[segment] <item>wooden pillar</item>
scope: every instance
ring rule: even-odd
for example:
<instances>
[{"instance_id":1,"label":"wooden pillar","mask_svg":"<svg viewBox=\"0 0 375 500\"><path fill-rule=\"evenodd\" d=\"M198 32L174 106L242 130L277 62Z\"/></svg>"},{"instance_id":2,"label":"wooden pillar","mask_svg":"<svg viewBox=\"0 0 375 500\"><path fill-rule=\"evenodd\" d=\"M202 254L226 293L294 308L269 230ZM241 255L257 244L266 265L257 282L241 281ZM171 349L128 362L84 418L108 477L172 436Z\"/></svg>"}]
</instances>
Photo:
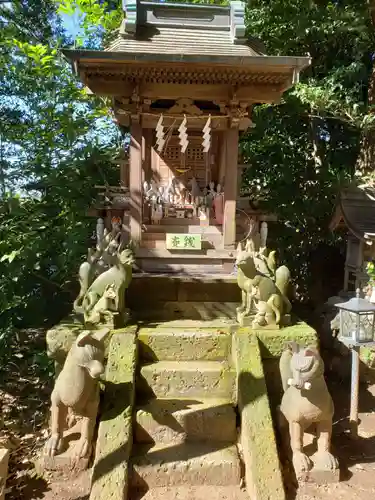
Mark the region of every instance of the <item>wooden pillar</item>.
<instances>
[{"instance_id":1,"label":"wooden pillar","mask_svg":"<svg viewBox=\"0 0 375 500\"><path fill-rule=\"evenodd\" d=\"M129 158L129 183L130 205L130 238L134 243L139 244L141 240L142 216L142 129L140 123L132 123L131 128L130 153Z\"/></svg>"},{"instance_id":2,"label":"wooden pillar","mask_svg":"<svg viewBox=\"0 0 375 500\"><path fill-rule=\"evenodd\" d=\"M144 129L143 132L144 153L143 164L143 181L151 182L150 181L152 177L151 170L151 156L153 144L153 129Z\"/></svg>"},{"instance_id":3,"label":"wooden pillar","mask_svg":"<svg viewBox=\"0 0 375 500\"><path fill-rule=\"evenodd\" d=\"M226 132L218 132L219 144L219 155L220 153L219 161L219 165L217 182L223 186L224 186L225 180L226 155Z\"/></svg>"},{"instance_id":4,"label":"wooden pillar","mask_svg":"<svg viewBox=\"0 0 375 500\"><path fill-rule=\"evenodd\" d=\"M225 173L224 196L224 218L223 231L224 247L230 248L234 248L236 241L236 211L237 189L238 161L238 142L239 136L238 129L231 128L225 132L226 140L226 166Z\"/></svg>"},{"instance_id":5,"label":"wooden pillar","mask_svg":"<svg viewBox=\"0 0 375 500\"><path fill-rule=\"evenodd\" d=\"M128 187L129 185L129 168L128 159L125 159L121 158L120 161L120 183L122 187Z\"/></svg>"}]
</instances>

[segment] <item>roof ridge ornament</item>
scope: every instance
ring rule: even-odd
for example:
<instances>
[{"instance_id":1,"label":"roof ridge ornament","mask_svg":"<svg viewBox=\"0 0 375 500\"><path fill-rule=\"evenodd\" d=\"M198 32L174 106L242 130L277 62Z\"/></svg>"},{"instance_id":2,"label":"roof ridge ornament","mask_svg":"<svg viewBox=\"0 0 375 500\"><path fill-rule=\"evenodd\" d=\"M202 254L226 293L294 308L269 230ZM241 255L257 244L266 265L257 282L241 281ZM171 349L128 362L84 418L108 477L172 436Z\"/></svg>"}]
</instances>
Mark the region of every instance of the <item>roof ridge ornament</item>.
<instances>
[{"instance_id":1,"label":"roof ridge ornament","mask_svg":"<svg viewBox=\"0 0 375 500\"><path fill-rule=\"evenodd\" d=\"M122 23L121 29L120 30L122 34L128 33L131 34L135 34L137 27L137 14L138 0L122 0L123 10L125 14L125 18Z\"/></svg>"},{"instance_id":2,"label":"roof ridge ornament","mask_svg":"<svg viewBox=\"0 0 375 500\"><path fill-rule=\"evenodd\" d=\"M245 15L245 9L244 2L237 0L232 0L230 3L230 17L231 33L233 42L240 41L244 40L246 38Z\"/></svg>"}]
</instances>

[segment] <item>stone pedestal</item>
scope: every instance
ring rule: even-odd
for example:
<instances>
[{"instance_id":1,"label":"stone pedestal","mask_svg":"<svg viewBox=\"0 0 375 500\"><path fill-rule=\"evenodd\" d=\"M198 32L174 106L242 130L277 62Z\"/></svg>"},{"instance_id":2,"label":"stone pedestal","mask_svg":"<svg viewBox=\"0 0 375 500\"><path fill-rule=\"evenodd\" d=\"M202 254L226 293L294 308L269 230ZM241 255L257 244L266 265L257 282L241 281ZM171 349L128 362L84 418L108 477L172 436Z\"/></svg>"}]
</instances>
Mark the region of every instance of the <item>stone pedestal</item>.
<instances>
[{"instance_id":1,"label":"stone pedestal","mask_svg":"<svg viewBox=\"0 0 375 500\"><path fill-rule=\"evenodd\" d=\"M8 473L8 472L9 450L5 448L0 448L0 500L4 500L5 496L5 489L6 481Z\"/></svg>"},{"instance_id":2,"label":"stone pedestal","mask_svg":"<svg viewBox=\"0 0 375 500\"><path fill-rule=\"evenodd\" d=\"M301 473L297 479L300 485L307 483L313 483L317 485L325 485L332 484L340 482L340 470L338 469L333 470L327 469L320 469L314 466L309 472Z\"/></svg>"},{"instance_id":3,"label":"stone pedestal","mask_svg":"<svg viewBox=\"0 0 375 500\"><path fill-rule=\"evenodd\" d=\"M77 475L88 468L90 457L75 459L73 457L74 448L80 437L80 420L72 427L64 432L63 445L63 452L53 457L46 456L44 453L44 448L41 452L40 456L35 463L35 467L38 473L43 476L46 472L63 474L65 476L73 477Z\"/></svg>"},{"instance_id":4,"label":"stone pedestal","mask_svg":"<svg viewBox=\"0 0 375 500\"><path fill-rule=\"evenodd\" d=\"M308 472L302 481L307 482L314 483L318 485L322 485L336 483L340 481L340 469L331 470L325 469L321 469L314 467Z\"/></svg>"},{"instance_id":5,"label":"stone pedestal","mask_svg":"<svg viewBox=\"0 0 375 500\"><path fill-rule=\"evenodd\" d=\"M279 330L280 328L290 326L292 323L290 314L286 314L282 317L282 321L279 325L273 324L260 325L255 322L255 314L247 315L243 313L239 312L237 315L237 321L241 327L250 327L254 329Z\"/></svg>"},{"instance_id":6,"label":"stone pedestal","mask_svg":"<svg viewBox=\"0 0 375 500\"><path fill-rule=\"evenodd\" d=\"M242 312L237 312L237 321L241 327L252 327L252 324L254 320L255 314L249 315L249 316Z\"/></svg>"}]
</instances>

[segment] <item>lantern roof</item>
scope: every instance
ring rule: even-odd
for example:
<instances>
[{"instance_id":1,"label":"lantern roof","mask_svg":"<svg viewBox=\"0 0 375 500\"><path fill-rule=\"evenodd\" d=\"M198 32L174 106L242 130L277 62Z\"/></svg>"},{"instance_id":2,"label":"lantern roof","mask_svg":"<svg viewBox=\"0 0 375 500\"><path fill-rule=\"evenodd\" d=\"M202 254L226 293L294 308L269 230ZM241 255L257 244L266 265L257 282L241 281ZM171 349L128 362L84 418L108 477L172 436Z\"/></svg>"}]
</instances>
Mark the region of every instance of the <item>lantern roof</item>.
<instances>
[{"instance_id":1,"label":"lantern roof","mask_svg":"<svg viewBox=\"0 0 375 500\"><path fill-rule=\"evenodd\" d=\"M357 289L356 296L345 302L336 304L336 307L339 309L354 313L367 313L365 312L374 313L375 311L375 305L371 303L367 300L360 297L360 291Z\"/></svg>"}]
</instances>

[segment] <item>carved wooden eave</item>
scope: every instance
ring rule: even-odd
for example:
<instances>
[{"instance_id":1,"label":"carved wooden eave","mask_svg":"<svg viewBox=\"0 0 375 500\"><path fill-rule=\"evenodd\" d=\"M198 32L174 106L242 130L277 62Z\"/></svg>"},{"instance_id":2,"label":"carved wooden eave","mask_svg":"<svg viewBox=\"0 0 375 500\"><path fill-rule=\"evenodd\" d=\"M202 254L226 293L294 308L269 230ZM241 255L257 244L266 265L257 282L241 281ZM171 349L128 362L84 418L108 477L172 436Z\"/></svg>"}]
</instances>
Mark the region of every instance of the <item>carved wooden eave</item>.
<instances>
[{"instance_id":1,"label":"carved wooden eave","mask_svg":"<svg viewBox=\"0 0 375 500\"><path fill-rule=\"evenodd\" d=\"M254 56L241 61L217 57L210 57L203 62L204 56L194 57L197 61L193 62L191 57L181 55L177 63L154 61L164 57L147 54L142 55L143 62L138 60L139 56L131 58L130 54L95 51L65 51L64 55L74 62L74 67L82 82L96 95L111 96L130 100L134 105L134 98L136 94L136 103L140 101L145 102L157 99L176 99L189 98L193 100L210 100L220 102L228 106L234 101L238 103L238 109L245 109L256 103L278 103L284 91L292 86L300 71L310 63L306 58L297 58L262 56ZM143 127L147 128L155 126L155 120L145 120ZM148 63L143 61L148 59Z\"/></svg>"},{"instance_id":2,"label":"carved wooden eave","mask_svg":"<svg viewBox=\"0 0 375 500\"><path fill-rule=\"evenodd\" d=\"M220 56L193 56L180 54L178 58L172 55L140 54L134 55L116 52L64 50L63 54L72 62L75 72L92 92L99 95L131 97L137 85L142 97L147 99L170 99L177 98L228 100L234 96L249 103L270 102L277 102L284 91L291 87L298 79L299 73L310 64L310 59L305 57L261 56L250 56L242 59Z\"/></svg>"},{"instance_id":3,"label":"carved wooden eave","mask_svg":"<svg viewBox=\"0 0 375 500\"><path fill-rule=\"evenodd\" d=\"M222 106L216 114L209 111L202 111L194 104L187 108L180 109L179 100L176 100L176 104L170 108L163 108L156 110L149 109L149 101L145 105L145 100L141 100L135 103L128 99L119 99L113 98L113 108L117 123L123 126L129 126L131 121L140 122L143 128L148 128L155 129L161 115L163 116L163 123L165 127L177 129L186 117L188 130L201 130L210 117L212 130L220 131L230 128L237 128L242 131L247 129L253 125L251 119L251 108L245 103L237 106Z\"/></svg>"}]
</instances>

